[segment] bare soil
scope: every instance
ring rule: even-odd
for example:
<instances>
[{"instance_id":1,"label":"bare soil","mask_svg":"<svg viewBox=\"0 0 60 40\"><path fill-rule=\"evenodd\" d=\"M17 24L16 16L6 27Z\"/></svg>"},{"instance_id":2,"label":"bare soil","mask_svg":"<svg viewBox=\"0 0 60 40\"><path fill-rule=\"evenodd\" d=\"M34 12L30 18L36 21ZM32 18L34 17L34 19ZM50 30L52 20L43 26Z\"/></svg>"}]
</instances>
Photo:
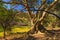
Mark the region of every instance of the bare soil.
<instances>
[{"instance_id":1,"label":"bare soil","mask_svg":"<svg viewBox=\"0 0 60 40\"><path fill-rule=\"evenodd\" d=\"M6 40L60 40L60 30L54 30L52 31L56 33L54 35L52 34L47 33L49 34L45 33L38 32L37 34L30 35L20 34L11 34L6 36ZM0 40L4 40L4 38L2 37L0 37ZM48 30L51 31L53 30Z\"/></svg>"}]
</instances>

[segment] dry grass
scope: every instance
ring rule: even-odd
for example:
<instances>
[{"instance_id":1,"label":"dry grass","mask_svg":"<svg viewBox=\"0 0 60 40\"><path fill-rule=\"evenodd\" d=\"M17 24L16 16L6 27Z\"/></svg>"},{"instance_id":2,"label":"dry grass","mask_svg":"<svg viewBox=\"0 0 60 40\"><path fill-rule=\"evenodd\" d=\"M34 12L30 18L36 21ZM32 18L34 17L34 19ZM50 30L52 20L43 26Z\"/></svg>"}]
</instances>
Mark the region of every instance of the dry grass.
<instances>
[{"instance_id":1,"label":"dry grass","mask_svg":"<svg viewBox=\"0 0 60 40\"><path fill-rule=\"evenodd\" d=\"M13 26L15 27L13 27L11 32L14 33L21 33L28 32L29 31L29 27L27 26L25 26L21 27L23 26L19 27ZM0 36L3 36L3 33L5 32L0 32ZM8 35L7 31L6 34L7 35Z\"/></svg>"}]
</instances>

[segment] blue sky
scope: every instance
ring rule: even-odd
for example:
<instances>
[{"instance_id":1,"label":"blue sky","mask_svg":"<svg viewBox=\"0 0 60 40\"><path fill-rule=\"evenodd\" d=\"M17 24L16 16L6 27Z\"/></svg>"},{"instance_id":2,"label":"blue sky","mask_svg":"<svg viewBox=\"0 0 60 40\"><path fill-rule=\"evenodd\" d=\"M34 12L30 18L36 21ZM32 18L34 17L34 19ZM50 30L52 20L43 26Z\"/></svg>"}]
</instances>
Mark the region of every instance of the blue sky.
<instances>
[{"instance_id":1,"label":"blue sky","mask_svg":"<svg viewBox=\"0 0 60 40\"><path fill-rule=\"evenodd\" d=\"M24 6L20 5L16 7L14 5L12 8L15 7L14 9L19 10L23 8L23 7ZM10 4L4 4L4 8L5 6L8 10L9 8L10 10L11 6ZM5 2L10 2L12 0L2 0ZM18 8L19 9L17 9L17 8Z\"/></svg>"},{"instance_id":2,"label":"blue sky","mask_svg":"<svg viewBox=\"0 0 60 40\"><path fill-rule=\"evenodd\" d=\"M3 0L1 1L9 2L12 0Z\"/></svg>"},{"instance_id":3,"label":"blue sky","mask_svg":"<svg viewBox=\"0 0 60 40\"><path fill-rule=\"evenodd\" d=\"M4 4L4 8L5 7L8 9L10 9L11 5L9 4ZM10 2L12 0L1 0L5 2Z\"/></svg>"},{"instance_id":4,"label":"blue sky","mask_svg":"<svg viewBox=\"0 0 60 40\"><path fill-rule=\"evenodd\" d=\"M21 10L23 7L24 6L20 5L16 7L15 6L11 7L13 8L17 10ZM10 4L4 4L4 8L5 6L8 10L9 8L10 10L11 6ZM12 0L2 0L5 2L10 2ZM37 3L40 5L41 1L39 0L38 1ZM48 4L49 1L50 1L50 2L54 0L47 0L46 0ZM14 8L14 7L15 7L16 8Z\"/></svg>"}]
</instances>

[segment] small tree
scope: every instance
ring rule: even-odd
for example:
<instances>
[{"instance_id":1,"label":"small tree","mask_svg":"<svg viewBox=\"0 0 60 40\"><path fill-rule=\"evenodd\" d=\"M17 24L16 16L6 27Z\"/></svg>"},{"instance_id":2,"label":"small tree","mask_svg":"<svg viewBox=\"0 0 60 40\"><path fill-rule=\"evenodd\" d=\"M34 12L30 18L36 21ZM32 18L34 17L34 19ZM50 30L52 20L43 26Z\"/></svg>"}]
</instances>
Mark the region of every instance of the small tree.
<instances>
[{"instance_id":1,"label":"small tree","mask_svg":"<svg viewBox=\"0 0 60 40\"><path fill-rule=\"evenodd\" d=\"M3 28L4 32L4 39L6 35L5 33L8 29L10 31L12 26L16 24L15 18L16 12L13 12L13 10L8 10L3 7L0 7L0 24Z\"/></svg>"}]
</instances>

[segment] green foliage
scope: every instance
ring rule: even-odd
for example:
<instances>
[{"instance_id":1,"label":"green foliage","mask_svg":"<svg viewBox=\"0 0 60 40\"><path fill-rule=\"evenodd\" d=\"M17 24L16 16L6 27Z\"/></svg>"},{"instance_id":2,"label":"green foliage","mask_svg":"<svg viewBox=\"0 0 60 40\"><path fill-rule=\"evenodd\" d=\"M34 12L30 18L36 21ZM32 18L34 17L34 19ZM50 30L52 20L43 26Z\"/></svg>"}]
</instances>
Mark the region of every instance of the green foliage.
<instances>
[{"instance_id":1,"label":"green foliage","mask_svg":"<svg viewBox=\"0 0 60 40\"><path fill-rule=\"evenodd\" d=\"M58 2L55 7L56 11L59 11L60 9L60 2Z\"/></svg>"},{"instance_id":2,"label":"green foliage","mask_svg":"<svg viewBox=\"0 0 60 40\"><path fill-rule=\"evenodd\" d=\"M49 26L49 24L54 24L55 20L56 22L56 17L55 16L46 14L46 15L42 23L43 23L44 26L47 27ZM51 25L51 26L52 26L53 25Z\"/></svg>"},{"instance_id":3,"label":"green foliage","mask_svg":"<svg viewBox=\"0 0 60 40\"><path fill-rule=\"evenodd\" d=\"M0 26L0 32L3 32L3 29L1 25Z\"/></svg>"},{"instance_id":4,"label":"green foliage","mask_svg":"<svg viewBox=\"0 0 60 40\"><path fill-rule=\"evenodd\" d=\"M4 29L5 27L5 30L11 30L11 26L15 25L14 24L13 20L14 21L16 22L15 19L16 12L12 11L14 10L8 10L3 7L0 7L0 24L3 28Z\"/></svg>"},{"instance_id":5,"label":"green foliage","mask_svg":"<svg viewBox=\"0 0 60 40\"><path fill-rule=\"evenodd\" d=\"M3 21L5 21L7 16L7 13L5 9L1 7L0 8L0 22Z\"/></svg>"},{"instance_id":6,"label":"green foliage","mask_svg":"<svg viewBox=\"0 0 60 40\"><path fill-rule=\"evenodd\" d=\"M39 0L27 0L28 6L30 7L34 7L38 5L37 1Z\"/></svg>"},{"instance_id":7,"label":"green foliage","mask_svg":"<svg viewBox=\"0 0 60 40\"><path fill-rule=\"evenodd\" d=\"M60 19L56 19L56 23L57 27L60 27ZM60 9L57 13L58 16L60 16Z\"/></svg>"},{"instance_id":8,"label":"green foliage","mask_svg":"<svg viewBox=\"0 0 60 40\"><path fill-rule=\"evenodd\" d=\"M21 23L28 24L29 26L29 18L27 14L28 13L26 13L23 12L19 14L15 17L19 20L15 20L18 21Z\"/></svg>"}]
</instances>

